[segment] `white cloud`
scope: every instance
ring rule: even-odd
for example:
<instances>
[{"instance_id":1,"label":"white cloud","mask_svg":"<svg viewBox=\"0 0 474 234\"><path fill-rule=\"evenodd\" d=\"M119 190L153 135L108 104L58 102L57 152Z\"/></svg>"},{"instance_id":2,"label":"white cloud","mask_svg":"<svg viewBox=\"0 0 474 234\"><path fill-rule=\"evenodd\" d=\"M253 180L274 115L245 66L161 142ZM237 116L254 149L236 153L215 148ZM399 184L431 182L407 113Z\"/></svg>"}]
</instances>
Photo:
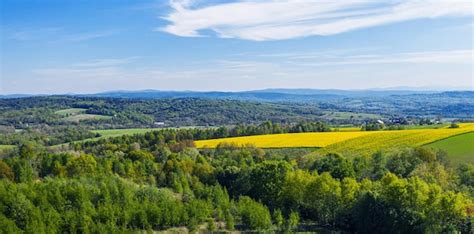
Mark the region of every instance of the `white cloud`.
<instances>
[{"instance_id":1,"label":"white cloud","mask_svg":"<svg viewBox=\"0 0 474 234\"><path fill-rule=\"evenodd\" d=\"M127 64L137 61L136 60L140 58L136 56L132 57L123 58L103 59L97 59L89 61L73 64L74 67L94 67L113 66Z\"/></svg>"},{"instance_id":2,"label":"white cloud","mask_svg":"<svg viewBox=\"0 0 474 234\"><path fill-rule=\"evenodd\" d=\"M127 70L122 66L128 64L135 62L140 57L129 57L125 58L99 59L91 60L79 63L75 63L65 67L58 67L42 68L33 70L34 74L45 77L54 77L67 79L84 78L91 77L95 78L114 77L122 77L127 75Z\"/></svg>"},{"instance_id":3,"label":"white cloud","mask_svg":"<svg viewBox=\"0 0 474 234\"><path fill-rule=\"evenodd\" d=\"M257 41L286 39L316 35L331 35L368 27L423 18L434 18L447 16L456 17L473 15L473 3L468 0L408 0L404 1L400 0L385 1L363 0L334 1L322 0L292 0L242 1L212 5L203 7L193 7L193 1L187 0L177 1L173 0L169 3L174 10L170 14L163 18L171 23L166 26L158 29L178 36L191 37L204 36L202 30L213 30L219 37L244 39Z\"/></svg>"},{"instance_id":4,"label":"white cloud","mask_svg":"<svg viewBox=\"0 0 474 234\"><path fill-rule=\"evenodd\" d=\"M41 41L39 40L51 41L80 42L92 40L96 39L115 35L120 33L124 30L120 30L114 29L109 30L91 31L87 32L71 33L67 32L64 28L58 27L29 28L16 28L12 26L8 26L5 31L6 39L25 42L26 41Z\"/></svg>"},{"instance_id":5,"label":"white cloud","mask_svg":"<svg viewBox=\"0 0 474 234\"><path fill-rule=\"evenodd\" d=\"M5 35L8 35L7 38L8 39L19 41L23 41L40 40L56 35L63 29L59 27L49 27L30 29L20 29L16 28L9 26L11 27L5 27Z\"/></svg>"},{"instance_id":6,"label":"white cloud","mask_svg":"<svg viewBox=\"0 0 474 234\"><path fill-rule=\"evenodd\" d=\"M309 66L322 66L345 65L379 64L394 64L403 63L414 64L418 63L435 64L474 64L473 55L474 57L474 50L450 50L448 51L438 51L416 52L403 53L385 54L360 54L336 56L329 58L323 55L319 57L317 54L312 55L308 54L295 55L290 58L293 64Z\"/></svg>"},{"instance_id":7,"label":"white cloud","mask_svg":"<svg viewBox=\"0 0 474 234\"><path fill-rule=\"evenodd\" d=\"M121 30L104 30L106 31L101 31L89 32L77 34L68 35L64 37L65 40L74 42L78 42L91 40L99 38L111 36L117 34L121 32Z\"/></svg>"}]
</instances>

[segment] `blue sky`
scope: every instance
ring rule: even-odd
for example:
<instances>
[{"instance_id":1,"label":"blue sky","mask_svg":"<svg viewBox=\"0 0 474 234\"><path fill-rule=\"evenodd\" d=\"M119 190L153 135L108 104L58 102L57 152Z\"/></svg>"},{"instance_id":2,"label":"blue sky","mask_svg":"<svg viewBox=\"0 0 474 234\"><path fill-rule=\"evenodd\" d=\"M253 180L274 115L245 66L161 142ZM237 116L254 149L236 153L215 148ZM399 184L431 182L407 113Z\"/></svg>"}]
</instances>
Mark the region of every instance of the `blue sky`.
<instances>
[{"instance_id":1,"label":"blue sky","mask_svg":"<svg viewBox=\"0 0 474 234\"><path fill-rule=\"evenodd\" d=\"M157 89L162 90L216 90L231 91L273 88L358 89L398 87L426 87L434 89L473 89L473 6L471 1L453 0L404 0L384 1L362 0L355 1L293 0L268 1L260 0L234 1L202 0L149 1L141 0L130 1L42 0L2 0L1 5L1 74L0 93L90 93L113 90Z\"/></svg>"}]
</instances>

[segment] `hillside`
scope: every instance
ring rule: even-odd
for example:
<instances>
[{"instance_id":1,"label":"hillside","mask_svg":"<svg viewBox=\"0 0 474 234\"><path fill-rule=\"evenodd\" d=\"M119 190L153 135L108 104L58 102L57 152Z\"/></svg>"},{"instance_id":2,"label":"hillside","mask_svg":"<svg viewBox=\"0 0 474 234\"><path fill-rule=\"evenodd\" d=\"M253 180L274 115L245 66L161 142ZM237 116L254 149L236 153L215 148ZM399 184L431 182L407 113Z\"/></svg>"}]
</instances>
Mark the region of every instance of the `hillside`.
<instances>
[{"instance_id":1,"label":"hillside","mask_svg":"<svg viewBox=\"0 0 474 234\"><path fill-rule=\"evenodd\" d=\"M435 148L448 149L449 157L454 159L457 162L471 162L472 158L464 153L473 153L466 144L472 139L465 139L453 146L448 147L447 145L453 144L454 136L469 136L474 130L474 123L468 123L464 124L460 124L460 128L451 129L446 127L439 129L423 129L380 131L343 132L305 133L283 134L227 138L195 141L197 148L216 148L219 144L224 143L242 145L253 145L260 148L290 148L311 147L322 148L311 154L340 153L346 155L362 155L369 156L379 151L389 151L393 149L398 149L421 146L434 142L433 146L439 146ZM463 150L464 154L456 153ZM449 142L443 143L444 139ZM456 148L462 146L461 150ZM453 153L455 147L457 151Z\"/></svg>"},{"instance_id":2,"label":"hillside","mask_svg":"<svg viewBox=\"0 0 474 234\"><path fill-rule=\"evenodd\" d=\"M452 162L457 163L466 162L474 164L474 131L466 134L462 134L440 140L426 145L426 147L438 149L445 151L449 156Z\"/></svg>"},{"instance_id":3,"label":"hillside","mask_svg":"<svg viewBox=\"0 0 474 234\"><path fill-rule=\"evenodd\" d=\"M474 116L474 92L414 93L389 93L382 95L371 95L369 91L366 97L358 97L364 93L344 96L340 93L336 94L323 92L316 94L307 94L303 91L294 93L252 92L230 93L215 92L209 93L189 92L158 92L150 91L151 98L143 98L140 93L106 93L109 97L61 96L49 96L0 99L0 125L14 126L18 128L24 128L26 124L30 125L41 124L55 125L60 124L62 116L58 111L82 108L84 115L72 119L86 125L99 125L103 128L122 128L155 127L154 122L164 122L168 127L189 126L212 126L242 124L259 123L268 120L281 123L292 123L304 120L321 120L335 124L361 124L370 119L389 118L407 118L411 121L422 118L434 119L439 118L473 120ZM255 97L255 95L268 98L262 102L252 98L246 99L241 97ZM128 94L133 95L137 94L137 98L129 98ZM335 115L331 113L340 113Z\"/></svg>"}]
</instances>

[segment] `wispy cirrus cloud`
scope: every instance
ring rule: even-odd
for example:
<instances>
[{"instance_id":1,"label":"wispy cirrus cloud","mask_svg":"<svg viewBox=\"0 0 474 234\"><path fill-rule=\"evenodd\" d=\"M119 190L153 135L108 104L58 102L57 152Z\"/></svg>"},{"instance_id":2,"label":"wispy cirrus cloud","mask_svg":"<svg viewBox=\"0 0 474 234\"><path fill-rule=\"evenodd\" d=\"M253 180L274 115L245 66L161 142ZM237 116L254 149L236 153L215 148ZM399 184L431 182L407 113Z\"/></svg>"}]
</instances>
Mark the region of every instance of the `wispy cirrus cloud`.
<instances>
[{"instance_id":1,"label":"wispy cirrus cloud","mask_svg":"<svg viewBox=\"0 0 474 234\"><path fill-rule=\"evenodd\" d=\"M473 64L474 50L459 50L429 51L398 53L381 53L370 50L329 50L327 51L300 53L285 53L246 55L241 58L237 57L213 60L197 66L182 67L176 70L164 67L132 67L126 66L136 62L141 58L136 56L132 57L118 58L97 59L74 63L67 66L42 68L33 70L33 74L45 77L78 78L95 78L93 79L126 77L130 78L144 77L178 78L190 78L197 79L205 77L215 79L219 77L261 77L271 74L291 74L287 78L305 71L309 77L317 71L309 67L329 69L333 66L357 67L357 65L398 64L428 64L432 65L441 64ZM301 67L310 68L309 70ZM366 53L370 51L374 53Z\"/></svg>"},{"instance_id":2,"label":"wispy cirrus cloud","mask_svg":"<svg viewBox=\"0 0 474 234\"><path fill-rule=\"evenodd\" d=\"M132 57L120 58L96 59L84 62L78 63L76 63L71 66L75 67L96 67L113 66L122 65L132 63L139 59L141 57L135 56Z\"/></svg>"},{"instance_id":3,"label":"wispy cirrus cloud","mask_svg":"<svg viewBox=\"0 0 474 234\"><path fill-rule=\"evenodd\" d=\"M170 5L174 10L163 18L171 23L166 26L157 30L184 37L194 37L205 36L201 31L210 30L216 33L219 37L228 38L235 38L258 41L287 39L317 35L323 36L337 34L358 29L411 20L427 18L470 16L474 14L471 0L427 0L423 1L413 0L397 0L387 1L361 0L339 1L305 0L275 0L259 1L255 0L216 4L201 7L192 5L196 1L188 0L171 0Z\"/></svg>"},{"instance_id":4,"label":"wispy cirrus cloud","mask_svg":"<svg viewBox=\"0 0 474 234\"><path fill-rule=\"evenodd\" d=\"M368 48L362 50L340 49L307 52L277 53L272 54L244 53L240 55L222 57L177 67L168 66L159 62L143 65L139 57L105 58L81 61L65 64L59 63L53 66L49 65L32 70L22 77L8 80L4 84L4 93L13 92L13 87L25 87L24 90L37 90L34 92L53 92L60 87L65 92L95 92L114 89L152 89L239 90L274 87L286 87L299 88L303 87L326 88L335 88L334 83L341 85L336 87L346 89L398 86L402 84L408 86L422 86L428 84L446 87L450 84L469 87L472 81L473 50L414 51L399 53L388 53L382 49ZM444 70L445 66L456 67L451 70Z\"/></svg>"},{"instance_id":5,"label":"wispy cirrus cloud","mask_svg":"<svg viewBox=\"0 0 474 234\"><path fill-rule=\"evenodd\" d=\"M119 58L97 59L72 64L68 66L62 67L57 67L41 68L33 70L33 74L48 77L52 77L73 78L83 78L92 77L96 78L113 77L118 77L123 76L127 74L127 70L122 66L124 65L132 63L138 60L140 57L128 57L124 58Z\"/></svg>"},{"instance_id":6,"label":"wispy cirrus cloud","mask_svg":"<svg viewBox=\"0 0 474 234\"><path fill-rule=\"evenodd\" d=\"M39 28L27 29L25 28L21 29L10 27L6 27L5 30L6 38L9 39L19 41L24 41L41 40L52 36L57 34L63 30L62 28L58 27L43 27Z\"/></svg>"},{"instance_id":7,"label":"wispy cirrus cloud","mask_svg":"<svg viewBox=\"0 0 474 234\"><path fill-rule=\"evenodd\" d=\"M105 37L111 36L117 34L121 32L121 30L104 30L102 31L86 32L84 33L72 34L64 36L64 40L68 41L77 42L86 41L95 39Z\"/></svg>"},{"instance_id":8,"label":"wispy cirrus cloud","mask_svg":"<svg viewBox=\"0 0 474 234\"><path fill-rule=\"evenodd\" d=\"M441 51L427 51L417 52L395 53L355 53L348 51L349 54L342 51L337 51L333 52L329 51L318 53L303 53L281 54L277 54L278 58L283 61L287 61L292 64L306 66L324 66L347 65L380 64L398 64L402 63L409 64L423 63L432 64L474 64L474 50L445 50ZM262 56L268 57L272 54L267 54Z\"/></svg>"},{"instance_id":9,"label":"wispy cirrus cloud","mask_svg":"<svg viewBox=\"0 0 474 234\"><path fill-rule=\"evenodd\" d=\"M77 32L73 33L61 27L49 27L27 28L16 28L11 26L6 28L5 33L7 39L24 42L29 41L49 41L80 42L92 40L100 38L112 36L123 32L123 30L109 29L93 31Z\"/></svg>"}]
</instances>

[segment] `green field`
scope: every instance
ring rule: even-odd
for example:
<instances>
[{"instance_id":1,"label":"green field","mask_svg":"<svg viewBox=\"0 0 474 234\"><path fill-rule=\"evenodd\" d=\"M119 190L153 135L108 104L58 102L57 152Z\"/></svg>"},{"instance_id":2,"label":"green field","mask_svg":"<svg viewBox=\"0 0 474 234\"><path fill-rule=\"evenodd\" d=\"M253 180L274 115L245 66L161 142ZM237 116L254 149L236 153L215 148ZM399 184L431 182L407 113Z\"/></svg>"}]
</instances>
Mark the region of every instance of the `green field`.
<instances>
[{"instance_id":1,"label":"green field","mask_svg":"<svg viewBox=\"0 0 474 234\"><path fill-rule=\"evenodd\" d=\"M105 138L118 137L125 135L143 134L149 132L153 131L157 131L165 129L176 129L174 128L132 128L130 129L116 129L96 130L92 130L91 132L100 134L100 137L90 138L82 140L80 140L72 142L73 143L77 143L89 141L94 141ZM70 143L65 143L63 144L62 144L51 146L52 148L61 147L69 144ZM204 128L200 126L189 126L187 127L181 127L181 129L192 128Z\"/></svg>"},{"instance_id":2,"label":"green field","mask_svg":"<svg viewBox=\"0 0 474 234\"><path fill-rule=\"evenodd\" d=\"M347 112L331 112L327 111L329 112L323 112L325 113L322 117L322 118L329 119L337 119L335 120L350 119L352 116L352 119L359 119L357 120L366 119L376 119L381 118L381 116L376 114L365 113Z\"/></svg>"},{"instance_id":3,"label":"green field","mask_svg":"<svg viewBox=\"0 0 474 234\"><path fill-rule=\"evenodd\" d=\"M98 133L103 137L115 137L124 135L143 134L148 132L161 130L170 129L184 129L205 128L213 128L215 127L194 126L187 126L183 127L177 127L153 128L140 128L120 129L116 129L96 130L91 131L94 133Z\"/></svg>"},{"instance_id":4,"label":"green field","mask_svg":"<svg viewBox=\"0 0 474 234\"><path fill-rule=\"evenodd\" d=\"M321 149L319 153L337 152L346 155L370 155L378 151L389 151L396 149L407 147L416 147L425 145L459 135L466 134L474 131L474 123L462 123L460 128L456 128L452 129L448 128L430 129L415 129L407 130L385 131L376 131L374 134L362 136L333 144ZM450 160L455 157L450 155Z\"/></svg>"},{"instance_id":5,"label":"green field","mask_svg":"<svg viewBox=\"0 0 474 234\"><path fill-rule=\"evenodd\" d=\"M85 120L105 120L113 118L110 116L101 115L89 114L76 114L78 115L74 115L63 118L63 120L70 122L77 122Z\"/></svg>"},{"instance_id":6,"label":"green field","mask_svg":"<svg viewBox=\"0 0 474 234\"><path fill-rule=\"evenodd\" d=\"M65 117L71 115L76 115L82 113L86 113L84 112L88 109L80 108L68 108L70 109L65 109L57 111L54 113Z\"/></svg>"},{"instance_id":7,"label":"green field","mask_svg":"<svg viewBox=\"0 0 474 234\"><path fill-rule=\"evenodd\" d=\"M78 143L92 141L96 141L101 139L115 137L119 137L123 135L144 134L144 133L163 129L164 128L136 128L134 129L116 129L98 130L94 130L90 132L101 134L100 135L100 137L91 138L75 141L70 143L72 143ZM67 146L69 143L64 143L57 145L51 146L51 148L59 148L65 146Z\"/></svg>"},{"instance_id":8,"label":"green field","mask_svg":"<svg viewBox=\"0 0 474 234\"><path fill-rule=\"evenodd\" d=\"M135 128L133 129L118 129L98 130L91 131L94 133L99 133L101 136L101 138L116 137L124 135L143 134L147 132L161 130L164 128Z\"/></svg>"},{"instance_id":9,"label":"green field","mask_svg":"<svg viewBox=\"0 0 474 234\"><path fill-rule=\"evenodd\" d=\"M81 108L68 108L70 109L65 109L57 111L54 113L61 116L63 121L70 122L77 122L85 120L105 120L113 118L111 116L92 114L86 114L87 109Z\"/></svg>"},{"instance_id":10,"label":"green field","mask_svg":"<svg viewBox=\"0 0 474 234\"><path fill-rule=\"evenodd\" d=\"M447 152L450 159L452 163L456 164L462 162L474 163L474 131L469 133L463 134L451 137L438 141L432 143L425 146L443 150Z\"/></svg>"},{"instance_id":11,"label":"green field","mask_svg":"<svg viewBox=\"0 0 474 234\"><path fill-rule=\"evenodd\" d=\"M474 150L466 145L472 145L473 139L468 137L474 135L474 123L461 123L459 128L418 129L386 131L365 131L343 132L327 132L305 133L277 134L250 136L203 140L195 141L196 148L215 148L221 143L234 143L238 145L243 145L250 144L260 148L288 148L319 147L311 155L319 155L334 152L340 153L344 155L371 155L379 151L388 151L408 147L418 147L436 142L440 143L446 139L450 139L456 136L460 136L464 140L453 147L452 152L449 156L453 163L464 162L472 162L470 155ZM445 145L450 146L453 142L449 142ZM458 154L454 153L461 152Z\"/></svg>"}]
</instances>

